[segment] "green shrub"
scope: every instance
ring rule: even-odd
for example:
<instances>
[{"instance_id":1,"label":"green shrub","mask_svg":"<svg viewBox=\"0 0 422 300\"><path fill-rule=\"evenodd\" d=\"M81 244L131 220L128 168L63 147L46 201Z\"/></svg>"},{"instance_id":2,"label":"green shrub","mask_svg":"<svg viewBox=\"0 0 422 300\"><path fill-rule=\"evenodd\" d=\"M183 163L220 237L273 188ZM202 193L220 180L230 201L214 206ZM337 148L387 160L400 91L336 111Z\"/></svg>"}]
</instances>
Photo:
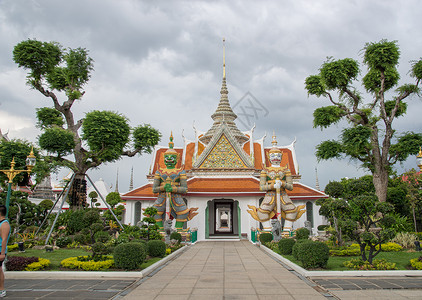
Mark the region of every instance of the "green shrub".
<instances>
[{"instance_id":1,"label":"green shrub","mask_svg":"<svg viewBox=\"0 0 422 300\"><path fill-rule=\"evenodd\" d=\"M114 255L114 263L117 268L121 268L127 270L131 270L139 268L145 260L146 256L146 252L143 244L131 242L133 243L126 243L115 246L113 257Z\"/></svg>"},{"instance_id":2,"label":"green shrub","mask_svg":"<svg viewBox=\"0 0 422 300\"><path fill-rule=\"evenodd\" d=\"M103 243L101 242L97 242L93 244L91 249L93 253L94 262L95 260L96 257L100 257L104 255L110 254L109 248Z\"/></svg>"},{"instance_id":3,"label":"green shrub","mask_svg":"<svg viewBox=\"0 0 422 300\"><path fill-rule=\"evenodd\" d=\"M273 238L272 234L268 232L264 232L259 235L259 241L263 244L271 242Z\"/></svg>"},{"instance_id":4,"label":"green shrub","mask_svg":"<svg viewBox=\"0 0 422 300\"><path fill-rule=\"evenodd\" d=\"M104 228L103 224L101 223L93 223L90 227L91 231L95 234L95 233L103 230Z\"/></svg>"},{"instance_id":5,"label":"green shrub","mask_svg":"<svg viewBox=\"0 0 422 300\"><path fill-rule=\"evenodd\" d=\"M299 260L298 255L299 248L303 247L303 243L304 244L309 244L313 242L310 240L297 240L295 244L293 245L292 250L292 254L295 259ZM304 246L305 248L306 246L306 245Z\"/></svg>"},{"instance_id":6,"label":"green shrub","mask_svg":"<svg viewBox=\"0 0 422 300\"><path fill-rule=\"evenodd\" d=\"M286 239L281 239L278 243L278 248L279 250L282 255L288 255L292 254L292 249L296 242L294 239L288 238L284 238Z\"/></svg>"},{"instance_id":7,"label":"green shrub","mask_svg":"<svg viewBox=\"0 0 422 300\"><path fill-rule=\"evenodd\" d=\"M404 248L409 249L414 248L414 242L419 239L418 238L416 234L408 232L400 232L390 241L400 245Z\"/></svg>"},{"instance_id":8,"label":"green shrub","mask_svg":"<svg viewBox=\"0 0 422 300\"><path fill-rule=\"evenodd\" d=\"M70 211L69 210L70 214L67 225L67 229L70 234L73 234L80 231L88 225L84 222L84 213L83 209L78 209L80 210Z\"/></svg>"},{"instance_id":9,"label":"green shrub","mask_svg":"<svg viewBox=\"0 0 422 300\"><path fill-rule=\"evenodd\" d=\"M353 247L349 247L345 249L337 249L329 250L329 254L332 256L357 256L361 254L360 252L360 248Z\"/></svg>"},{"instance_id":10,"label":"green shrub","mask_svg":"<svg viewBox=\"0 0 422 300\"><path fill-rule=\"evenodd\" d=\"M64 237L60 237L56 239L56 246L61 248L65 248L68 244L72 243L72 238L68 236L62 236Z\"/></svg>"},{"instance_id":11,"label":"green shrub","mask_svg":"<svg viewBox=\"0 0 422 300\"><path fill-rule=\"evenodd\" d=\"M83 217L83 221L86 226L87 227L88 227L95 223L99 223L100 221L99 209L85 209L85 211Z\"/></svg>"},{"instance_id":12,"label":"green shrub","mask_svg":"<svg viewBox=\"0 0 422 300\"><path fill-rule=\"evenodd\" d=\"M87 241L87 236L84 235L80 233L78 233L74 235L73 240L74 241L80 244L85 244Z\"/></svg>"},{"instance_id":13,"label":"green shrub","mask_svg":"<svg viewBox=\"0 0 422 300\"><path fill-rule=\"evenodd\" d=\"M171 233L170 236L170 240L177 240L179 244L180 242L181 244L182 239L182 235L178 232L175 231Z\"/></svg>"},{"instance_id":14,"label":"green shrub","mask_svg":"<svg viewBox=\"0 0 422 300\"><path fill-rule=\"evenodd\" d=\"M148 255L152 257L164 257L166 253L166 243L160 240L151 240L147 242L147 247Z\"/></svg>"},{"instance_id":15,"label":"green shrub","mask_svg":"<svg viewBox=\"0 0 422 300\"><path fill-rule=\"evenodd\" d=\"M357 270L396 270L397 268L395 263L391 263L387 261L384 259L374 259L371 265L368 261L363 261L363 260L359 258L357 259L352 259L343 263L346 267Z\"/></svg>"},{"instance_id":16,"label":"green shrub","mask_svg":"<svg viewBox=\"0 0 422 300\"><path fill-rule=\"evenodd\" d=\"M107 232L101 231L99 231L94 234L94 238L95 242L99 242L103 243L107 242L110 238L110 236Z\"/></svg>"},{"instance_id":17,"label":"green shrub","mask_svg":"<svg viewBox=\"0 0 422 300\"><path fill-rule=\"evenodd\" d=\"M119 235L116 240L116 244L122 244L130 242L130 240L128 234L123 233L119 234Z\"/></svg>"},{"instance_id":18,"label":"green shrub","mask_svg":"<svg viewBox=\"0 0 422 300\"><path fill-rule=\"evenodd\" d=\"M296 239L300 240L305 239L305 240L309 238L310 233L308 229L303 227L296 230Z\"/></svg>"},{"instance_id":19,"label":"green shrub","mask_svg":"<svg viewBox=\"0 0 422 300\"><path fill-rule=\"evenodd\" d=\"M311 268L325 268L327 264L329 257L329 249L327 245L321 242L307 241L305 242L297 243L293 246L293 250L292 252L298 260L302 263L303 267L308 269Z\"/></svg>"}]
</instances>

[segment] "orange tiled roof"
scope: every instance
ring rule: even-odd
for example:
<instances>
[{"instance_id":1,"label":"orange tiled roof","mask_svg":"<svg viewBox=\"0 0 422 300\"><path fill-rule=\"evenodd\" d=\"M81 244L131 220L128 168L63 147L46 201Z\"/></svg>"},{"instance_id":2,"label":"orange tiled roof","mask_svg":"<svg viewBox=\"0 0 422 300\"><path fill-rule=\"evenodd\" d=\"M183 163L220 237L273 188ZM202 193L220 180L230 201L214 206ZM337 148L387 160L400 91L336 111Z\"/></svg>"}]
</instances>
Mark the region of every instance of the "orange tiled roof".
<instances>
[{"instance_id":1,"label":"orange tiled roof","mask_svg":"<svg viewBox=\"0 0 422 300\"><path fill-rule=\"evenodd\" d=\"M266 193L259 190L259 181L256 179L251 177L243 178L202 178L194 177L188 181L188 191L187 196L222 196L226 195L245 196L262 196ZM323 192L318 191L299 183L294 183L293 191L287 191L288 195L294 200L309 199L315 199L327 197ZM152 185L150 183L122 195L122 199L129 200L155 200L157 194L152 193Z\"/></svg>"}]
</instances>

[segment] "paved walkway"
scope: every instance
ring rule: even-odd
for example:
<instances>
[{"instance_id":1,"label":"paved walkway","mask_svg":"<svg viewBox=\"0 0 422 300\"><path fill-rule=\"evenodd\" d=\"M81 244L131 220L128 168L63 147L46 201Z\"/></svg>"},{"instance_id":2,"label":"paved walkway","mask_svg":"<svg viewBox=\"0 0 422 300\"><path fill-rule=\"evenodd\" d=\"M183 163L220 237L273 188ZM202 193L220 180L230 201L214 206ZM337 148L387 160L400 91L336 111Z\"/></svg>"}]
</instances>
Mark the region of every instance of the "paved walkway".
<instances>
[{"instance_id":1,"label":"paved walkway","mask_svg":"<svg viewBox=\"0 0 422 300\"><path fill-rule=\"evenodd\" d=\"M201 242L189 247L179 256L141 279L135 272L121 273L99 272L89 273L83 272L72 274L68 272L40 272L29 278L22 272L6 275L7 299L15 300L20 299L60 300L69 299L110 299L114 300L149 299L259 299L328 299L332 300L337 299L349 300L354 299L422 299L422 275L414 277L373 277L369 278L361 277L332 277L304 278L291 268L284 265L258 247L247 241L218 241L214 242Z\"/></svg>"},{"instance_id":2,"label":"paved walkway","mask_svg":"<svg viewBox=\"0 0 422 300\"><path fill-rule=\"evenodd\" d=\"M128 300L155 299L153 300L166 299L253 299L327 299L318 290L317 286L312 287L278 263L254 245L247 241L233 242L201 242L196 244L151 277L143 281L123 299Z\"/></svg>"}]
</instances>

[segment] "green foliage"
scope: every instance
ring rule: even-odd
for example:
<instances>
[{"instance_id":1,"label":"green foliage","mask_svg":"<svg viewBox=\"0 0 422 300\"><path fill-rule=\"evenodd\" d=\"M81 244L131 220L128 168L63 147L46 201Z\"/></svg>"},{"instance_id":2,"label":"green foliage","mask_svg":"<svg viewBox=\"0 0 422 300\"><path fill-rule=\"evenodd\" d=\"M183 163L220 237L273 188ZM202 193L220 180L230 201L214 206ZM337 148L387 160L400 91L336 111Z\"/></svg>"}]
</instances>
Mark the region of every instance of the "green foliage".
<instances>
[{"instance_id":1,"label":"green foliage","mask_svg":"<svg viewBox=\"0 0 422 300\"><path fill-rule=\"evenodd\" d=\"M414 233L406 232L398 232L396 236L390 241L397 244L398 244L403 247L403 248L408 249L414 248L414 242L418 239L416 235Z\"/></svg>"},{"instance_id":2,"label":"green foliage","mask_svg":"<svg viewBox=\"0 0 422 300\"><path fill-rule=\"evenodd\" d=\"M101 260L102 256L110 254L110 251L108 247L102 242L97 242L92 245L92 257L94 261L98 261ZM98 259L99 258L101 259Z\"/></svg>"},{"instance_id":3,"label":"green foliage","mask_svg":"<svg viewBox=\"0 0 422 300\"><path fill-rule=\"evenodd\" d=\"M333 249L329 251L330 256L356 256L360 255L360 250L359 245L356 247L351 247L351 246L345 249Z\"/></svg>"},{"instance_id":4,"label":"green foliage","mask_svg":"<svg viewBox=\"0 0 422 300\"><path fill-rule=\"evenodd\" d=\"M344 115L345 111L340 108L336 106L328 106L324 107L321 107L314 110L313 117L314 117L313 126L314 128L318 127L322 128L326 128L330 126L339 122Z\"/></svg>"},{"instance_id":5,"label":"green foliage","mask_svg":"<svg viewBox=\"0 0 422 300\"><path fill-rule=\"evenodd\" d=\"M321 76L317 75L314 75L307 77L305 81L305 88L308 92L308 95L315 95L318 97L325 94L326 93L324 84L323 84Z\"/></svg>"},{"instance_id":6,"label":"green foliage","mask_svg":"<svg viewBox=\"0 0 422 300\"><path fill-rule=\"evenodd\" d=\"M98 244L98 242L101 243L105 243L110 239L110 235L106 232L102 231L99 231L94 234L94 239Z\"/></svg>"},{"instance_id":7,"label":"green foliage","mask_svg":"<svg viewBox=\"0 0 422 300\"><path fill-rule=\"evenodd\" d=\"M301 240L301 239L305 239L305 240L309 238L310 233L308 229L304 227L297 229L295 233L296 233L296 239Z\"/></svg>"},{"instance_id":8,"label":"green foliage","mask_svg":"<svg viewBox=\"0 0 422 300\"><path fill-rule=\"evenodd\" d=\"M357 62L349 58L338 60L330 59L322 64L319 74L307 77L305 81L305 87L309 95L325 96L332 106L317 108L314 112L314 127L326 128L342 120L346 120L350 123L343 131L338 140L331 140L320 143L316 148L316 155L319 160L348 157L358 162L372 173L376 189L376 194L381 202L386 202L386 187L388 175L392 174L394 164L398 161L403 162L413 153L417 151L417 147L410 148L410 144L421 145L422 141L414 134L405 134L406 138L401 138L392 125L395 118L405 115L407 108L406 99L414 94L419 94L422 75L422 60L412 63L411 76L417 77L416 84L404 84L390 93L386 93L398 84L400 77L397 68L400 52L396 41L383 40L373 43L367 43L364 48L363 62L367 65L368 71L363 78L362 83L369 94L363 95L358 88L353 87L352 83L357 77L360 72Z\"/></svg>"},{"instance_id":9,"label":"green foliage","mask_svg":"<svg viewBox=\"0 0 422 300\"><path fill-rule=\"evenodd\" d=\"M362 157L367 155L367 150L371 148L369 140L371 133L371 129L364 126L359 125L357 126L343 129L341 137L341 142L343 146L342 148L345 154L350 156L353 158L357 158Z\"/></svg>"},{"instance_id":10,"label":"green foliage","mask_svg":"<svg viewBox=\"0 0 422 300\"><path fill-rule=\"evenodd\" d=\"M325 268L327 264L329 257L329 249L327 245L321 242L316 242L308 240L306 242L296 243L293 247L292 253L296 258L298 260L302 262L303 267L307 269L314 268Z\"/></svg>"},{"instance_id":11,"label":"green foliage","mask_svg":"<svg viewBox=\"0 0 422 300\"><path fill-rule=\"evenodd\" d=\"M413 268L417 270L422 270L422 256L421 256L418 258L412 259L411 258L410 263L412 267Z\"/></svg>"},{"instance_id":12,"label":"green foliage","mask_svg":"<svg viewBox=\"0 0 422 300\"><path fill-rule=\"evenodd\" d=\"M65 259L61 261L60 266L65 268L72 269L78 269L88 271L100 271L107 270L112 267L114 263L112 258L111 256L107 257L109 259L105 260L99 261L96 262L92 260L89 259L92 257L86 256L82 257L70 257Z\"/></svg>"},{"instance_id":13,"label":"green foliage","mask_svg":"<svg viewBox=\"0 0 422 300\"><path fill-rule=\"evenodd\" d=\"M370 69L368 73L363 77L363 84L367 92L371 93L378 94L381 89L381 71L377 69ZM396 85L400 78L398 71L394 68L390 67L383 72L384 78L384 90L387 91Z\"/></svg>"},{"instance_id":14,"label":"green foliage","mask_svg":"<svg viewBox=\"0 0 422 300\"><path fill-rule=\"evenodd\" d=\"M146 256L146 252L144 246L139 243L126 243L115 246L113 255L115 264L117 268L121 268L127 270L132 270L140 268L141 264L145 261Z\"/></svg>"},{"instance_id":15,"label":"green foliage","mask_svg":"<svg viewBox=\"0 0 422 300\"><path fill-rule=\"evenodd\" d=\"M151 206L145 209L144 213L145 217L144 216L142 220L143 224L141 230L141 236L142 238L146 238L148 240L161 239L161 236L159 232L158 233L159 228L157 224L156 226L156 221L153 217L157 214L157 210L155 207Z\"/></svg>"},{"instance_id":16,"label":"green foliage","mask_svg":"<svg viewBox=\"0 0 422 300\"><path fill-rule=\"evenodd\" d=\"M148 124L144 124L143 126L138 126L133 129L133 133L134 147L136 149L142 149L141 153L148 153L148 154L152 153L152 151L155 145L157 145L161 138L161 133L157 130L153 128Z\"/></svg>"},{"instance_id":17,"label":"green foliage","mask_svg":"<svg viewBox=\"0 0 422 300\"><path fill-rule=\"evenodd\" d=\"M395 116L398 117L406 114L407 110L407 103L403 102L399 102L397 110ZM391 117L391 113L395 107L396 103L396 101L391 100L389 101L385 101L385 108L387 116Z\"/></svg>"},{"instance_id":18,"label":"green foliage","mask_svg":"<svg viewBox=\"0 0 422 300\"><path fill-rule=\"evenodd\" d=\"M88 240L87 236L81 233L78 233L73 236L73 241L78 244L85 244L89 241Z\"/></svg>"},{"instance_id":19,"label":"green foliage","mask_svg":"<svg viewBox=\"0 0 422 300\"><path fill-rule=\"evenodd\" d=\"M151 240L147 242L147 247L148 255L152 257L164 257L166 253L166 245L164 241L158 240Z\"/></svg>"},{"instance_id":20,"label":"green foliage","mask_svg":"<svg viewBox=\"0 0 422 300\"><path fill-rule=\"evenodd\" d=\"M178 243L181 243L182 239L182 235L178 232L175 231L171 233L170 236L170 240L177 240Z\"/></svg>"},{"instance_id":21,"label":"green foliage","mask_svg":"<svg viewBox=\"0 0 422 300\"><path fill-rule=\"evenodd\" d=\"M64 248L72 242L72 239L68 236L64 236L57 238L55 243L57 247Z\"/></svg>"},{"instance_id":22,"label":"green foliage","mask_svg":"<svg viewBox=\"0 0 422 300\"><path fill-rule=\"evenodd\" d=\"M42 107L44 108L39 108L36 110L37 120L38 118L37 127L43 129L49 128L55 126L62 127L64 124L63 115L58 111L54 108L46 107Z\"/></svg>"},{"instance_id":23,"label":"green foliage","mask_svg":"<svg viewBox=\"0 0 422 300\"><path fill-rule=\"evenodd\" d=\"M371 69L375 69L383 71L389 68L394 67L398 64L400 53L397 41L393 41L381 40L380 42L376 42L366 43L364 49L364 63Z\"/></svg>"},{"instance_id":24,"label":"green foliage","mask_svg":"<svg viewBox=\"0 0 422 300\"><path fill-rule=\"evenodd\" d=\"M15 139L10 141L0 141L0 156L1 158L0 169L5 170L9 170L11 167L11 163L14 158L15 164L14 170L27 170L26 163L27 156L30 154L31 149L33 145L27 141ZM45 174L43 168L44 163L39 153L38 149L34 148L33 150L37 160L36 164L32 171L31 176L35 175L41 178L37 178L37 182L41 181ZM23 185L28 185L29 181L28 173L22 172L13 179L13 183L19 183ZM8 180L7 176L2 172L0 172L0 183L3 187L7 186L5 184Z\"/></svg>"},{"instance_id":25,"label":"green foliage","mask_svg":"<svg viewBox=\"0 0 422 300\"><path fill-rule=\"evenodd\" d=\"M318 225L317 230L319 231L323 231L328 230L326 229L330 226L328 225Z\"/></svg>"},{"instance_id":26,"label":"green foliage","mask_svg":"<svg viewBox=\"0 0 422 300\"><path fill-rule=\"evenodd\" d=\"M93 223L90 227L91 232L95 233L103 230L104 228L103 224L101 223Z\"/></svg>"},{"instance_id":27,"label":"green foliage","mask_svg":"<svg viewBox=\"0 0 422 300\"><path fill-rule=\"evenodd\" d=\"M38 141L41 148L46 150L50 153L56 153L59 157L67 155L71 153L75 146L74 136L73 133L65 129L58 127L53 127L51 128L46 128L44 132L39 136Z\"/></svg>"},{"instance_id":28,"label":"green foliage","mask_svg":"<svg viewBox=\"0 0 422 300\"><path fill-rule=\"evenodd\" d=\"M411 76L416 78L417 79L421 80L422 78L422 59L418 60L420 61L413 61L412 63Z\"/></svg>"},{"instance_id":29,"label":"green foliage","mask_svg":"<svg viewBox=\"0 0 422 300\"><path fill-rule=\"evenodd\" d=\"M327 160L335 158L340 158L343 151L342 146L339 142L332 140L327 140L329 141L324 141L317 145L316 149L317 149L316 153L315 153L318 160L318 161L323 160Z\"/></svg>"},{"instance_id":30,"label":"green foliage","mask_svg":"<svg viewBox=\"0 0 422 300\"><path fill-rule=\"evenodd\" d=\"M341 89L346 87L356 78L359 73L359 69L358 64L355 60L348 58L344 59L338 60L329 60L323 64L320 70L320 74L323 81L329 90L337 89Z\"/></svg>"},{"instance_id":31,"label":"green foliage","mask_svg":"<svg viewBox=\"0 0 422 300\"><path fill-rule=\"evenodd\" d=\"M352 269L359 270L396 270L397 268L395 263L392 263L388 262L384 259L375 259L371 264L367 261L363 261L362 259L352 259L349 261L344 262L344 266L345 266Z\"/></svg>"},{"instance_id":32,"label":"green foliage","mask_svg":"<svg viewBox=\"0 0 422 300\"><path fill-rule=\"evenodd\" d=\"M288 238L283 238L285 239L281 239L278 243L278 248L281 254L284 255L288 255L292 254L292 249L296 242L294 239Z\"/></svg>"},{"instance_id":33,"label":"green foliage","mask_svg":"<svg viewBox=\"0 0 422 300\"><path fill-rule=\"evenodd\" d=\"M117 204L121 202L121 198L119 193L117 192L110 192L106 197L106 202L111 206L109 207L114 208Z\"/></svg>"},{"instance_id":34,"label":"green foliage","mask_svg":"<svg viewBox=\"0 0 422 300\"><path fill-rule=\"evenodd\" d=\"M28 77L28 82L36 81L40 81L43 76L54 69L62 60L62 52L61 47L59 44L52 42L42 42L35 40L29 40L23 41L16 45L13 51L13 59L18 66L26 69L30 69L31 71Z\"/></svg>"},{"instance_id":35,"label":"green foliage","mask_svg":"<svg viewBox=\"0 0 422 300\"><path fill-rule=\"evenodd\" d=\"M92 152L96 152L100 160L106 162L111 162L117 160L122 154L124 148L129 141L130 127L129 127L127 118L120 114L109 111L94 111L87 113L83 123L82 129L83 133L82 138L86 140Z\"/></svg>"},{"instance_id":36,"label":"green foliage","mask_svg":"<svg viewBox=\"0 0 422 300\"><path fill-rule=\"evenodd\" d=\"M271 233L267 232L264 232L259 235L259 241L263 244L267 243L272 241L273 237Z\"/></svg>"},{"instance_id":37,"label":"green foliage","mask_svg":"<svg viewBox=\"0 0 422 300\"><path fill-rule=\"evenodd\" d=\"M339 182L335 181L330 181L326 186L324 192L331 197L335 198L339 198L343 196L344 192L344 185Z\"/></svg>"}]
</instances>

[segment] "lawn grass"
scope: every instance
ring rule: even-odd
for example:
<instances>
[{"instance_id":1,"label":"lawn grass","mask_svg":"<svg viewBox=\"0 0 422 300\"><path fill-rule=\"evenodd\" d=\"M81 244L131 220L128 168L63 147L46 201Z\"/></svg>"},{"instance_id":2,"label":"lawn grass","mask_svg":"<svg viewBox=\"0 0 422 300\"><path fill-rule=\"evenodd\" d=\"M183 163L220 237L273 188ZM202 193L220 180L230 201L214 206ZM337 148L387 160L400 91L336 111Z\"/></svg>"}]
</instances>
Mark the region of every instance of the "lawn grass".
<instances>
[{"instance_id":1,"label":"lawn grass","mask_svg":"<svg viewBox=\"0 0 422 300\"><path fill-rule=\"evenodd\" d=\"M409 269L410 265L410 259L419 258L417 257L422 256L422 252L415 252L399 251L397 252L382 252L377 255L374 259L385 259L389 262L396 263L397 270L405 270ZM359 256L330 256L327 264L327 268L323 270L332 271L340 271L351 270L343 265L344 262L352 259L353 258L362 258ZM302 267L304 266L291 255L281 255L285 258ZM274 252L280 254L277 248Z\"/></svg>"}]
</instances>

